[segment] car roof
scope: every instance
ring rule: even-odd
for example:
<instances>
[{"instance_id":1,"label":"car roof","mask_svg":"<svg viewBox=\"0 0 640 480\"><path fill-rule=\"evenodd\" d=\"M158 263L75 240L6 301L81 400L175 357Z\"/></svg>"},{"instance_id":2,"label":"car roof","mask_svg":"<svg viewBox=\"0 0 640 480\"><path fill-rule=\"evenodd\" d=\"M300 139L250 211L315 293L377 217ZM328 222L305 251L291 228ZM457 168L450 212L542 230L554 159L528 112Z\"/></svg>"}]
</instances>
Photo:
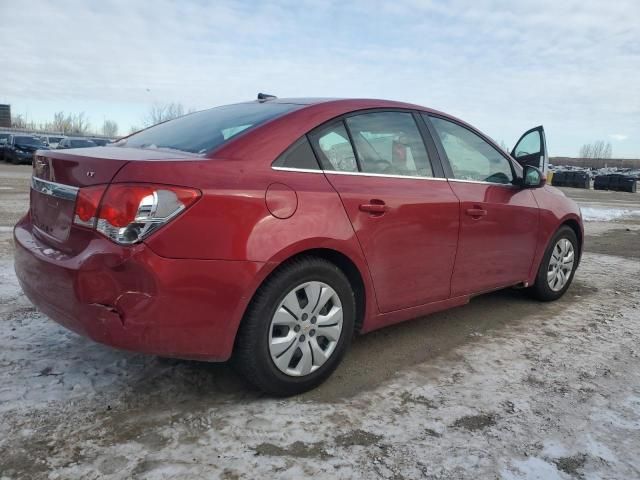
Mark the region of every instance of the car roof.
<instances>
[{"instance_id":1,"label":"car roof","mask_svg":"<svg viewBox=\"0 0 640 480\"><path fill-rule=\"evenodd\" d=\"M356 110L364 108L404 108L428 111L436 111L420 105L405 102L390 100L370 98L350 98L320 97L301 97L299 98L275 98L263 100L257 100L252 102L259 103L271 103L286 104L303 105L308 106L325 104L338 105L343 105L352 107ZM357 107L358 104L363 106Z\"/></svg>"},{"instance_id":2,"label":"car roof","mask_svg":"<svg viewBox=\"0 0 640 480\"><path fill-rule=\"evenodd\" d=\"M286 104L307 105L332 101L341 100L337 98L323 97L301 97L297 98L294 97L290 98L272 98L264 100L255 100L248 103L271 103Z\"/></svg>"},{"instance_id":3,"label":"car roof","mask_svg":"<svg viewBox=\"0 0 640 480\"><path fill-rule=\"evenodd\" d=\"M297 139L320 125L337 117L354 112L372 109L399 109L419 111L441 115L447 118L455 118L444 113L422 106L414 104L389 100L358 98L337 99L333 98L272 98L265 100L257 100L252 103L276 103L300 105L301 106L290 111L240 135L210 152L207 156L222 158L246 158L250 156L257 158L254 140L269 138L268 146L261 143L260 157L273 159L282 152Z\"/></svg>"}]
</instances>

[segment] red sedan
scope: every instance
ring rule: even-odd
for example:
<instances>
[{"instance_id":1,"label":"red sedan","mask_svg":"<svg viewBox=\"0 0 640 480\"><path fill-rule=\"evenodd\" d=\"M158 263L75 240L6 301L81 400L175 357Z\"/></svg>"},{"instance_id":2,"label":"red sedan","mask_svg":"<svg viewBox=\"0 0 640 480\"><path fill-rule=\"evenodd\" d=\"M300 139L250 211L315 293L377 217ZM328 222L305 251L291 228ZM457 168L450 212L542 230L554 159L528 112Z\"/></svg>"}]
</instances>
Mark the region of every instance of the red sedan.
<instances>
[{"instance_id":1,"label":"red sedan","mask_svg":"<svg viewBox=\"0 0 640 480\"><path fill-rule=\"evenodd\" d=\"M114 347L165 356L220 361L231 359L252 383L271 394L290 395L315 387L332 373L347 350L353 335L466 303L477 294L507 287L524 287L542 301L561 298L572 281L582 250L583 229L579 207L556 189L547 185L538 167L546 160L545 134L540 126L525 133L510 156L475 128L446 114L415 105L381 100L262 99L257 101L214 108L162 123L106 147L36 152L32 179L30 211L15 227L15 268L24 292L39 309L60 324L80 334Z\"/></svg>"}]
</instances>

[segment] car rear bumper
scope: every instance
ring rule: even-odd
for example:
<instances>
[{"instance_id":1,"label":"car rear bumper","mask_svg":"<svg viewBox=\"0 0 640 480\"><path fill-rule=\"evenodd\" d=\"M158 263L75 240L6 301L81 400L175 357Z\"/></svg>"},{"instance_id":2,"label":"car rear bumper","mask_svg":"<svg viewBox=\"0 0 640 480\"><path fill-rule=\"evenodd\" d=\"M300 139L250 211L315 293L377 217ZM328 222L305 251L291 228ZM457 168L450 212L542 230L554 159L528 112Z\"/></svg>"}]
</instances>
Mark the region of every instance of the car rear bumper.
<instances>
[{"instance_id":1,"label":"car rear bumper","mask_svg":"<svg viewBox=\"0 0 640 480\"><path fill-rule=\"evenodd\" d=\"M97 235L81 253L73 255L51 248L39 240L27 215L15 227L15 270L24 292L38 309L64 327L98 342L122 349L165 356L221 361L228 359L231 354L236 331L247 304L266 272L268 264L246 261L171 259L158 256L144 244L125 248Z\"/></svg>"}]
</instances>

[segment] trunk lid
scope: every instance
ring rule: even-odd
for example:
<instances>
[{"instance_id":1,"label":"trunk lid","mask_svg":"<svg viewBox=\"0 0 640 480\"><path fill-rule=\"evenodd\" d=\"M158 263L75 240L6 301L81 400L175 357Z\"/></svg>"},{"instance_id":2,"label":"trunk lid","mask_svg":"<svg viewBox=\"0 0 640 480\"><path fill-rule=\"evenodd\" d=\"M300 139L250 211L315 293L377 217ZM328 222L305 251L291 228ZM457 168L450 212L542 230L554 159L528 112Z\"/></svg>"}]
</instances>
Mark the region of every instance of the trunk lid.
<instances>
[{"instance_id":1,"label":"trunk lid","mask_svg":"<svg viewBox=\"0 0 640 480\"><path fill-rule=\"evenodd\" d=\"M193 160L201 157L186 153L171 151L117 147L92 147L88 148L63 150L39 150L36 155L33 166L30 200L30 210L32 222L39 237L43 240L63 250L67 250L71 243L69 239L72 229L76 196L79 188L97 185L109 184L121 168L131 162L187 160Z\"/></svg>"}]
</instances>

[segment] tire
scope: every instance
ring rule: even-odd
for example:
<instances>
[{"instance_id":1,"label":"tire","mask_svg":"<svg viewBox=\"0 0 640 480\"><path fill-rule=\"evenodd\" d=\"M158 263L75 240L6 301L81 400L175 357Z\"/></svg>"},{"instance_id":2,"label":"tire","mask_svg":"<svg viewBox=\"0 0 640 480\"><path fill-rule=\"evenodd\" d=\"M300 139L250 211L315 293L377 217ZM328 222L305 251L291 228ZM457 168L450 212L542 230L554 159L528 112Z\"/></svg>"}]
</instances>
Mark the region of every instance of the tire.
<instances>
[{"instance_id":1,"label":"tire","mask_svg":"<svg viewBox=\"0 0 640 480\"><path fill-rule=\"evenodd\" d=\"M566 225L559 228L550 241L542 260L534 284L527 290L533 297L541 301L553 301L558 299L563 296L571 284L578 265L579 251L579 247L575 231ZM559 246L562 241L567 241L571 244L572 257L571 272L566 272L562 266L566 266L566 260L569 256L559 252L563 249ZM562 285L550 279L552 264L552 257L554 258L557 270L561 270L565 280ZM564 262L555 260L561 255ZM557 274L553 279L558 279ZM556 265L561 262L561 266ZM554 283L554 287L549 283Z\"/></svg>"},{"instance_id":2,"label":"tire","mask_svg":"<svg viewBox=\"0 0 640 480\"><path fill-rule=\"evenodd\" d=\"M281 266L264 283L255 294L242 321L237 335L232 362L241 375L257 388L273 396L290 396L310 390L324 382L337 367L349 346L354 332L356 310L354 292L345 274L334 264L324 259L310 256L296 259ZM342 324L339 333L333 323L342 308ZM309 353L312 361L311 370L307 372ZM317 300L310 310L312 298L317 295ZM332 341L321 332L337 338ZM285 308L297 302L296 306L289 309ZM332 295L328 301L324 299L325 295ZM323 355L330 351L326 360ZM288 341L290 335L293 339L292 343ZM325 318L323 327L321 317Z\"/></svg>"}]
</instances>

